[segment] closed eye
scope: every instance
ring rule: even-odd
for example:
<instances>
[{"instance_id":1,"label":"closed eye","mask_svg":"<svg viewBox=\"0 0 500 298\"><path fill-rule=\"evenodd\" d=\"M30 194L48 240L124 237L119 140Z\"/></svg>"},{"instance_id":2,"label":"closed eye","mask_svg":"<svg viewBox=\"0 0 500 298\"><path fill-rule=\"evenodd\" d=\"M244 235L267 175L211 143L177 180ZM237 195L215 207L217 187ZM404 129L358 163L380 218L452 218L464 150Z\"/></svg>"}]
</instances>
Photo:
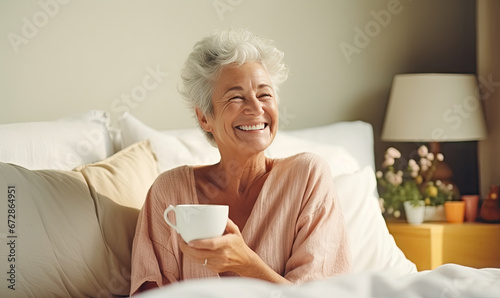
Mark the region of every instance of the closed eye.
<instances>
[{"instance_id":1,"label":"closed eye","mask_svg":"<svg viewBox=\"0 0 500 298\"><path fill-rule=\"evenodd\" d=\"M272 95L267 93L259 95L259 98L272 97Z\"/></svg>"}]
</instances>

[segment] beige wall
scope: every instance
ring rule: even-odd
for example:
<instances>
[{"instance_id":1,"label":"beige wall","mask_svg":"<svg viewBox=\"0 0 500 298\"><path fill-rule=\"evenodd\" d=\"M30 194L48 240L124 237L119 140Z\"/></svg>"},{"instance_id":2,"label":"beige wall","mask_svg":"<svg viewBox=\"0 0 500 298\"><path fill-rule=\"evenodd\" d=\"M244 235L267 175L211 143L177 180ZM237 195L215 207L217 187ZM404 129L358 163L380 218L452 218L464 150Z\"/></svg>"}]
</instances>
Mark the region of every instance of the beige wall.
<instances>
[{"instance_id":1,"label":"beige wall","mask_svg":"<svg viewBox=\"0 0 500 298\"><path fill-rule=\"evenodd\" d=\"M479 144L480 162L481 190L483 197L487 195L491 184L495 184L500 185L500 77L500 1L496 0L479 0L477 4L478 21L477 26L477 56L478 76L483 83L481 89L484 109L488 127L488 139Z\"/></svg>"},{"instance_id":2,"label":"beige wall","mask_svg":"<svg viewBox=\"0 0 500 298\"><path fill-rule=\"evenodd\" d=\"M345 1L341 0L250 0L125 1L117 0L100 1L52 0L28 1L0 1L0 56L2 60L0 71L1 108L0 123L54 119L89 109L105 109L115 117L125 109L156 129L192 127L194 123L176 90L180 68L194 42L213 29L232 26L243 27L270 38L285 52L291 73L281 92L282 129L291 129L321 125L343 120L363 120L374 124L378 159L386 145L378 141L393 74L419 72L448 72L475 73L475 2L468 0L400 0ZM162 74L154 81L148 74L158 67ZM135 92L136 96L127 101L122 98Z\"/></svg>"}]
</instances>

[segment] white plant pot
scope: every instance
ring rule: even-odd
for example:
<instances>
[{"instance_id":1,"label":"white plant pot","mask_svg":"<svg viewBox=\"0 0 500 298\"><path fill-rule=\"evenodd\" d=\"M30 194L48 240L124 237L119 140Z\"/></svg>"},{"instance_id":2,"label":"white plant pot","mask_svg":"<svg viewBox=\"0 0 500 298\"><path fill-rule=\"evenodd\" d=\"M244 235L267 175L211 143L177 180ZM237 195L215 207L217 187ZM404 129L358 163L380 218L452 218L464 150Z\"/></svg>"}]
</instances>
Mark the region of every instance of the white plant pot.
<instances>
[{"instance_id":1,"label":"white plant pot","mask_svg":"<svg viewBox=\"0 0 500 298\"><path fill-rule=\"evenodd\" d=\"M419 201L419 205L418 206L414 206L408 201L404 202L404 207L406 215L407 220L409 224L417 225L423 223L424 219L425 209L425 204L423 200Z\"/></svg>"},{"instance_id":2,"label":"white plant pot","mask_svg":"<svg viewBox=\"0 0 500 298\"><path fill-rule=\"evenodd\" d=\"M428 222L437 221L442 222L446 221L446 217L444 208L443 204L439 206L425 206L424 218L424 222Z\"/></svg>"}]
</instances>

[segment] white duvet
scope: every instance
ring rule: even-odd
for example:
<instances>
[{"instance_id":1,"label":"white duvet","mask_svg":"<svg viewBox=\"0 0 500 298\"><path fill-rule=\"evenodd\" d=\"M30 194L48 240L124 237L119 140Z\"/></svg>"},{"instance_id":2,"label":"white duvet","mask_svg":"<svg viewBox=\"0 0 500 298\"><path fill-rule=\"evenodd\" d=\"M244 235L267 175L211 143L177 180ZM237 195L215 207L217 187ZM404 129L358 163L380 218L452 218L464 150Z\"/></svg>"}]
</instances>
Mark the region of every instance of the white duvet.
<instances>
[{"instance_id":1,"label":"white duvet","mask_svg":"<svg viewBox=\"0 0 500 298\"><path fill-rule=\"evenodd\" d=\"M141 294L140 298L173 297L192 298L196 297L239 298L253 297L286 298L333 297L402 297L406 298L419 297L453 298L464 297L500 297L500 269L478 269L452 264L445 264L433 270L420 272L402 276L394 275L390 271L378 272L365 272L345 275L298 285L278 285L258 280L245 278L235 278L191 280L168 286Z\"/></svg>"}]
</instances>

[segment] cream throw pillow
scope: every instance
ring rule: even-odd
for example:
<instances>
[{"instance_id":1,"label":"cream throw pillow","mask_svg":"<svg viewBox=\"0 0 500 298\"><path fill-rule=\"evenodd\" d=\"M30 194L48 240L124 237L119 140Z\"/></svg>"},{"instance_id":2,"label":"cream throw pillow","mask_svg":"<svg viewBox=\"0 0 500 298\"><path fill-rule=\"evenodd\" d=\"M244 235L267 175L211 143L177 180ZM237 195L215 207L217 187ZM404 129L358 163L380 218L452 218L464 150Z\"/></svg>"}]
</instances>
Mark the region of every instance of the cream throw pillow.
<instances>
[{"instance_id":1,"label":"cream throw pillow","mask_svg":"<svg viewBox=\"0 0 500 298\"><path fill-rule=\"evenodd\" d=\"M1 277L0 284L3 293L10 297L96 297L114 295L128 295L130 285L130 256L132 239L138 214L150 186L158 174L155 158L148 143L142 142L133 145L99 163L82 167L76 171L42 170L32 171L16 165L0 163L0 198L6 207L8 200L8 188L16 190L11 211L1 208L0 222L5 222L0 227L1 245L0 268L6 272L7 268L15 268L11 281ZM11 232L7 226L8 214L15 214L14 224ZM9 241L15 241L13 247L8 247ZM6 290L10 284L15 290ZM8 254L13 254L15 258L9 258Z\"/></svg>"},{"instance_id":2,"label":"cream throw pillow","mask_svg":"<svg viewBox=\"0 0 500 298\"><path fill-rule=\"evenodd\" d=\"M118 152L110 158L103 161L77 168L76 170L81 172L89 185L92 195L96 200L97 216L105 239L112 252L118 257L119 263L130 270L131 250L138 214L143 204L150 186L158 175L157 162L148 141L141 141Z\"/></svg>"}]
</instances>

